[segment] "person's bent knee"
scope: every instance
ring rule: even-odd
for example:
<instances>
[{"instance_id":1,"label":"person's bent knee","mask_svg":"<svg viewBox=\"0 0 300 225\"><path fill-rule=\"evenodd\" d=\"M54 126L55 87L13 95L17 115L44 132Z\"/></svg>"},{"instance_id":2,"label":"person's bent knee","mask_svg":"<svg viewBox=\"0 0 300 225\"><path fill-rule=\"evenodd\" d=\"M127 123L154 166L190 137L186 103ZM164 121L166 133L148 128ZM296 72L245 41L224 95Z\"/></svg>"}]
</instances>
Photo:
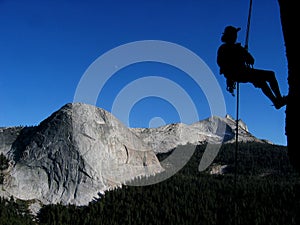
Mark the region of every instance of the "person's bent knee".
<instances>
[{"instance_id":1,"label":"person's bent knee","mask_svg":"<svg viewBox=\"0 0 300 225\"><path fill-rule=\"evenodd\" d=\"M257 88L264 88L267 84L263 81L255 81L251 83Z\"/></svg>"},{"instance_id":2,"label":"person's bent knee","mask_svg":"<svg viewBox=\"0 0 300 225\"><path fill-rule=\"evenodd\" d=\"M268 71L267 75L268 73L268 80L272 80L276 79L275 72L273 71Z\"/></svg>"}]
</instances>

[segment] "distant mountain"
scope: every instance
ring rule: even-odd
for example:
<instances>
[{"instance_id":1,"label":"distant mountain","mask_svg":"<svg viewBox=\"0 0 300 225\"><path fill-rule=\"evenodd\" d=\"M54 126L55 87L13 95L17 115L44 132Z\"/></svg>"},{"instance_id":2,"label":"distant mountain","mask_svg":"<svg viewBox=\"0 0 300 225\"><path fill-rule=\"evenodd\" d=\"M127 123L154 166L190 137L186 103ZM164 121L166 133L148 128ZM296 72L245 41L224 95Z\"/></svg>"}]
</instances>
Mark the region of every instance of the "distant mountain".
<instances>
[{"instance_id":1,"label":"distant mountain","mask_svg":"<svg viewBox=\"0 0 300 225\"><path fill-rule=\"evenodd\" d=\"M170 124L156 128L130 128L142 141L146 143L157 153L164 153L169 151L177 146L181 145L185 145L189 143L196 145L206 143L216 144L223 143L230 143L235 142L236 138L236 122L230 115L226 115L225 118L214 116L208 118L189 125L181 123ZM241 120L239 120L238 137L239 142L247 142L272 143L266 140L262 140L257 138L249 132L246 124Z\"/></svg>"},{"instance_id":2,"label":"distant mountain","mask_svg":"<svg viewBox=\"0 0 300 225\"><path fill-rule=\"evenodd\" d=\"M79 103L69 103L55 112L37 126L29 127L18 127L0 128L0 150L10 161L9 168L3 171L4 179L0 189L0 196L13 197L26 200L35 199L44 204L55 203L85 205L97 197L99 193L116 187L139 176L148 176L159 173L164 170L157 158L155 153L164 153L170 151L180 145L192 144L196 145L204 143L229 143L235 141L235 120L228 115L224 118L214 116L190 125L180 123L176 124L171 124L157 128L127 128L116 118L111 114L103 109L90 105ZM265 142L253 136L242 121L239 121L239 141Z\"/></svg>"}]
</instances>

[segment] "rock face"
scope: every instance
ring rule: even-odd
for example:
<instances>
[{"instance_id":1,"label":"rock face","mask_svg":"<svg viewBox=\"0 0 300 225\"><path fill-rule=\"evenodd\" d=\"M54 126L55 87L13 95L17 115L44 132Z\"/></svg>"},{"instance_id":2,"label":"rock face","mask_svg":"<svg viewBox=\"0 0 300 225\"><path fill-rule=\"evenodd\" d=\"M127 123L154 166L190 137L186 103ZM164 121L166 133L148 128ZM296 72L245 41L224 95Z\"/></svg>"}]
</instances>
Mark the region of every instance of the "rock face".
<instances>
[{"instance_id":1,"label":"rock face","mask_svg":"<svg viewBox=\"0 0 300 225\"><path fill-rule=\"evenodd\" d=\"M190 125L180 123L176 124L171 124L157 128L127 128L109 112L91 105L76 103L71 103L64 106L38 125L33 127L22 127L0 128L0 150L10 161L10 166L5 172L4 182L0 189L0 196L13 196L20 199L28 200L35 199L44 204L55 203L85 205L97 197L99 192L103 192L121 185L139 176L147 176L159 173L164 170L156 157L156 153L167 152L181 145L191 144L195 145L207 142L217 144L235 141L235 120L228 116L222 118L214 116ZM239 120L239 141L251 141L264 142L252 136L243 122Z\"/></svg>"},{"instance_id":2,"label":"rock face","mask_svg":"<svg viewBox=\"0 0 300 225\"><path fill-rule=\"evenodd\" d=\"M182 124L183 123L172 124L156 128L130 128L141 139L146 143L157 153L164 153L176 148L176 146L189 144L188 143L196 145L206 143L217 144L224 143L228 143L235 142L236 126L236 122L233 118L226 114L225 118L222 118L215 116L202 120L190 125ZM249 132L247 127L245 123L240 120L239 122L238 137L239 142L268 142L263 140L258 139Z\"/></svg>"},{"instance_id":3,"label":"rock face","mask_svg":"<svg viewBox=\"0 0 300 225\"><path fill-rule=\"evenodd\" d=\"M133 133L108 112L90 105L76 103L66 105L46 119L38 127L28 127L21 129L15 129L20 133L16 135L11 129L2 129L1 135L3 142L0 150L5 153L12 162L2 188L2 195L11 196L22 199L39 199L43 204L54 203L85 205L97 197L99 193L115 187L138 176L145 176L157 173L163 170L153 151L146 145Z\"/></svg>"}]
</instances>

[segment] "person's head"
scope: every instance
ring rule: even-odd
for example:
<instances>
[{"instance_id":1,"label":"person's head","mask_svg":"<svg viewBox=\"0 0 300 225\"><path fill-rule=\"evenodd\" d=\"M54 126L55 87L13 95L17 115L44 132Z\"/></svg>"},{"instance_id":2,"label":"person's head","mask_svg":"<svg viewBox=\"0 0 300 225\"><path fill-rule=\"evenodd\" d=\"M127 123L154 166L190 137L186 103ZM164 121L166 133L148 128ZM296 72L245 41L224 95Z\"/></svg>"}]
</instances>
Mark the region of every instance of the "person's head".
<instances>
[{"instance_id":1,"label":"person's head","mask_svg":"<svg viewBox=\"0 0 300 225\"><path fill-rule=\"evenodd\" d=\"M237 28L232 26L226 26L223 33L222 38L221 36L221 41L227 43L235 43L237 39L237 32L242 29L241 28Z\"/></svg>"}]
</instances>

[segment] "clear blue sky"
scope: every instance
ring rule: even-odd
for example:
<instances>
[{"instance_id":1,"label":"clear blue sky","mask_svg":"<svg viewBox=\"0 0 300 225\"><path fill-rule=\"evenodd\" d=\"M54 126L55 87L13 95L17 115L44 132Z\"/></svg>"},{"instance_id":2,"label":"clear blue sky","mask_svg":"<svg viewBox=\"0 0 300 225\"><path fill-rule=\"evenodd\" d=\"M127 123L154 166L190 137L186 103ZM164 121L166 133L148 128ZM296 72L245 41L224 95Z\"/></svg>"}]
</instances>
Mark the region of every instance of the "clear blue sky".
<instances>
[{"instance_id":1,"label":"clear blue sky","mask_svg":"<svg viewBox=\"0 0 300 225\"><path fill-rule=\"evenodd\" d=\"M222 89L225 100L227 113L235 117L236 113L236 98L231 96L226 90L224 77L219 75L216 60L216 51L221 43L220 38L225 26L232 25L243 28L239 33L238 42L244 43L246 30L249 0L202 0L130 0L126 1L120 0L46 0L42 1L32 0L0 0L0 72L1 76L0 85L1 96L0 127L23 125L36 125L65 104L73 101L75 91L79 81L90 65L100 56L111 49L130 42L145 40L160 40L175 43L188 49L198 55L209 67L214 74ZM287 64L280 20L278 0L253 0L253 6L249 42L249 50L255 57L255 68L269 69L275 72L283 95L288 93L287 76ZM139 78L147 76L160 76L178 83L189 94L196 105L201 120L211 116L206 99L201 90L181 71L169 65L147 62L129 66L114 74L98 96L97 106L111 111L113 101L123 87ZM285 126L285 107L279 110L275 109L261 91L250 84L240 84L240 118L247 124L249 129L256 137L269 140L277 144L286 145ZM181 121L175 107L166 100L155 96L141 99L131 110L129 125L133 127L145 127Z\"/></svg>"}]
</instances>

